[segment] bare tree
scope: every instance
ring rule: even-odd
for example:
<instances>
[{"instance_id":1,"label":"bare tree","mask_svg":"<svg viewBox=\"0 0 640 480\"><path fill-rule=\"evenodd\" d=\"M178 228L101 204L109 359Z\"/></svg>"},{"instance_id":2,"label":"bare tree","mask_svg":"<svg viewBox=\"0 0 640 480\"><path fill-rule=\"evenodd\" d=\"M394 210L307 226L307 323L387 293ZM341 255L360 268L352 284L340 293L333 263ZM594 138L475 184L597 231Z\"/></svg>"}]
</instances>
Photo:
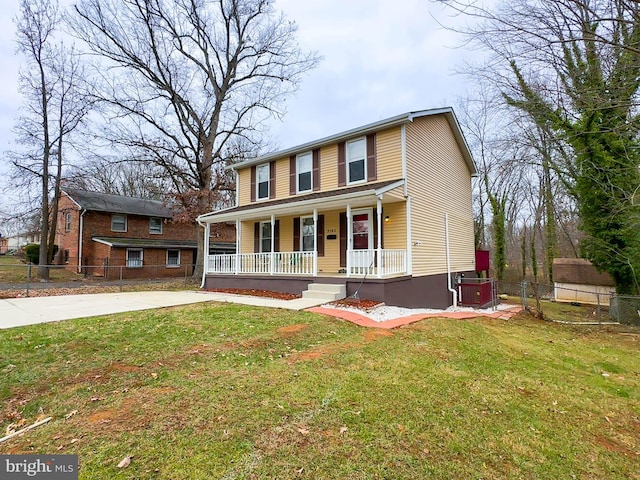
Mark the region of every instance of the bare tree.
<instances>
[{"instance_id":1,"label":"bare tree","mask_svg":"<svg viewBox=\"0 0 640 480\"><path fill-rule=\"evenodd\" d=\"M73 32L100 58L101 86L95 93L109 108L111 129L108 136L115 145L128 149L128 156L154 163L162 168L186 210L186 215L192 222L196 215L209 211L219 198L219 193L234 189L224 169L229 157L228 146L239 139L255 144L260 142L264 120L273 115L281 115L284 101L296 88L303 74L316 66L320 60L316 54L301 52L296 43L296 25L274 11L271 0L80 0L75 7L77 15L72 21ZM204 242L199 236L196 276L202 273Z\"/></svg>"},{"instance_id":2,"label":"bare tree","mask_svg":"<svg viewBox=\"0 0 640 480\"><path fill-rule=\"evenodd\" d=\"M37 2L21 0L19 15L16 19L18 51L25 56L27 66L20 74L20 89L24 99L23 115L19 117L15 130L21 150L10 153L16 178L20 178L24 187L30 189L37 183L39 184L40 236L39 275L41 279L48 280L49 273L47 267L52 261L56 229L57 208L65 158L64 153L70 135L80 124L91 107L91 103L82 93L80 85L84 75L82 66L74 49L68 49L54 39L61 18L57 2L48 0Z\"/></svg>"}]
</instances>

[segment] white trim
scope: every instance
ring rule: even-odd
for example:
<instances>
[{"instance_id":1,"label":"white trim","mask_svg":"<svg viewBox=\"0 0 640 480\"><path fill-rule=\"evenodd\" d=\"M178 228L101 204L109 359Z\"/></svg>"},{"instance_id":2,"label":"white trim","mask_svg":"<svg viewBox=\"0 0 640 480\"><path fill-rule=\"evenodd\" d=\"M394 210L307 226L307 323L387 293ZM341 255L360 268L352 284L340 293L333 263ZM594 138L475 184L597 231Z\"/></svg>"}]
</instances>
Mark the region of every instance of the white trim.
<instances>
[{"instance_id":1,"label":"white trim","mask_svg":"<svg viewBox=\"0 0 640 480\"><path fill-rule=\"evenodd\" d=\"M273 225L272 225L270 220L263 220L258 222L259 224L259 249L260 251L255 253L271 253L267 251L263 251L263 243L262 245L263 237L263 224L269 224L271 227L270 235L271 235L270 239L270 243L272 251L273 251L274 241L273 243L274 232Z\"/></svg>"},{"instance_id":2,"label":"white trim","mask_svg":"<svg viewBox=\"0 0 640 480\"><path fill-rule=\"evenodd\" d=\"M144 249L142 248L126 248L125 264L126 268L142 268L144 265L144 253L143 255ZM134 251L140 252L140 265L129 265L129 252L133 252Z\"/></svg>"},{"instance_id":3,"label":"white trim","mask_svg":"<svg viewBox=\"0 0 640 480\"><path fill-rule=\"evenodd\" d=\"M306 250L309 251L317 251L317 244L316 246L317 238L316 224L317 220L317 209L313 209L316 214L316 216L314 219L314 215L305 215L299 217L300 221L300 236L299 243L298 248L299 246L299 251L304 251L304 234L303 236L304 219L309 219L310 217L313 221L314 231L314 244L312 250Z\"/></svg>"},{"instance_id":4,"label":"white trim","mask_svg":"<svg viewBox=\"0 0 640 480\"><path fill-rule=\"evenodd\" d=\"M313 212L313 253L314 251L313 260L313 276L317 276L318 268L318 245L317 241L318 237L317 233L318 221L318 211L316 207ZM301 239L302 237L302 231L301 233Z\"/></svg>"},{"instance_id":5,"label":"white trim","mask_svg":"<svg viewBox=\"0 0 640 480\"><path fill-rule=\"evenodd\" d=\"M235 174L235 184L236 188L235 193L235 204L236 206L240 204L239 200L240 190L240 175L238 170L234 170Z\"/></svg>"},{"instance_id":6,"label":"white trim","mask_svg":"<svg viewBox=\"0 0 640 480\"><path fill-rule=\"evenodd\" d=\"M149 217L149 234L152 235L159 235L163 234L163 219L159 217ZM160 230L161 231L157 232L152 231L152 227L151 222L155 219L160 221Z\"/></svg>"},{"instance_id":7,"label":"white trim","mask_svg":"<svg viewBox=\"0 0 640 480\"><path fill-rule=\"evenodd\" d=\"M262 201L270 199L271 192L270 191L270 183L271 177L270 172L271 168L270 165L270 161L256 166L256 179L255 190L256 188L255 195L256 201ZM266 168L267 172L267 193L266 197L260 197L259 192L260 194L260 180L259 182L260 175L259 170L265 168Z\"/></svg>"},{"instance_id":8,"label":"white trim","mask_svg":"<svg viewBox=\"0 0 640 480\"><path fill-rule=\"evenodd\" d=\"M406 262L405 270L408 275L412 275L412 268L413 260L412 251L412 247L411 224L412 226L411 217L411 197L407 195L405 208L406 210L406 232L407 246L406 244L407 251Z\"/></svg>"},{"instance_id":9,"label":"white trim","mask_svg":"<svg viewBox=\"0 0 640 480\"><path fill-rule=\"evenodd\" d=\"M367 147L367 143L366 136L353 139L346 142L345 147L345 164L347 181L347 185L355 185L363 183L367 181L367 154L368 156ZM362 141L364 145L363 168L363 178L359 180L352 181L350 177L350 165L351 161L349 154L349 145L361 141ZM360 161L360 159L352 161Z\"/></svg>"},{"instance_id":10,"label":"white trim","mask_svg":"<svg viewBox=\"0 0 640 480\"><path fill-rule=\"evenodd\" d=\"M80 214L79 227L79 237L78 260L78 273L82 273L82 265L83 243L84 215L88 212L84 208ZM80 206L79 209L80 211Z\"/></svg>"},{"instance_id":11,"label":"white trim","mask_svg":"<svg viewBox=\"0 0 640 480\"><path fill-rule=\"evenodd\" d=\"M401 154L402 172L402 176L404 180L404 192L405 198L408 194L407 169L407 156L406 133L406 126L404 123L401 127Z\"/></svg>"},{"instance_id":12,"label":"white trim","mask_svg":"<svg viewBox=\"0 0 640 480\"><path fill-rule=\"evenodd\" d=\"M169 268L179 268L181 265L181 251L180 249L172 248L167 248L166 251L166 267ZM169 264L169 252L171 251L177 251L178 255L177 264Z\"/></svg>"},{"instance_id":13,"label":"white trim","mask_svg":"<svg viewBox=\"0 0 640 480\"><path fill-rule=\"evenodd\" d=\"M235 269L235 273L238 274L240 270L240 253L242 245L241 240L242 242L242 223L238 218L236 221L236 246ZM209 225L211 224L206 224Z\"/></svg>"},{"instance_id":14,"label":"white trim","mask_svg":"<svg viewBox=\"0 0 640 480\"><path fill-rule=\"evenodd\" d=\"M273 256L275 249L275 217L272 213L270 220L271 230L270 235L271 233L271 247L270 254L271 252L270 259L270 274L273 275L274 273L274 267Z\"/></svg>"},{"instance_id":15,"label":"white trim","mask_svg":"<svg viewBox=\"0 0 640 480\"><path fill-rule=\"evenodd\" d=\"M207 222L204 226L204 234L203 232L204 237L203 241L204 245L203 260L203 269L201 283L201 288L205 288L204 287L206 280L206 274L208 267L209 250L210 238L210 232L211 224Z\"/></svg>"},{"instance_id":16,"label":"white trim","mask_svg":"<svg viewBox=\"0 0 640 480\"><path fill-rule=\"evenodd\" d=\"M376 245L378 263L377 274L378 278L381 278L382 266L382 196L379 196L377 202L377 229L378 233L377 237L377 247Z\"/></svg>"},{"instance_id":17,"label":"white trim","mask_svg":"<svg viewBox=\"0 0 640 480\"><path fill-rule=\"evenodd\" d=\"M296 173L295 177L296 187L296 194L312 192L314 187L313 182L313 151L309 151L296 155ZM305 156L309 156L310 160L310 167L309 171L310 177L310 188L306 190L300 190L299 181L299 177L300 173L299 162L300 158Z\"/></svg>"},{"instance_id":18,"label":"white trim","mask_svg":"<svg viewBox=\"0 0 640 480\"><path fill-rule=\"evenodd\" d=\"M123 233L127 233L128 229L128 223L127 214L119 213L111 213L111 223L110 227L112 232ZM120 216L124 217L124 230L115 230L114 228L114 224L113 219L114 221L114 216Z\"/></svg>"},{"instance_id":19,"label":"white trim","mask_svg":"<svg viewBox=\"0 0 640 480\"><path fill-rule=\"evenodd\" d=\"M346 263L347 277L351 276L350 275L351 269L350 260L350 256L349 252L351 251L352 243L352 229L351 218L352 214L351 209L351 205L352 204L348 203L346 209L347 238L346 253Z\"/></svg>"}]
</instances>

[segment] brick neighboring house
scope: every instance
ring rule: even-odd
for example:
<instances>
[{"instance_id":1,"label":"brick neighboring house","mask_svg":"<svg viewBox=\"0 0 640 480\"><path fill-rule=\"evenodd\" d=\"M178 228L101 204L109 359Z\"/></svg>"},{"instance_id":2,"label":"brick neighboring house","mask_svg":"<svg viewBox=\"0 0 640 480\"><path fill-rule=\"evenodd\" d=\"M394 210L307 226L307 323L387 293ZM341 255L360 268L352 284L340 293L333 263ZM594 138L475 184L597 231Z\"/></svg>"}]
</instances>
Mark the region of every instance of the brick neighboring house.
<instances>
[{"instance_id":1,"label":"brick neighboring house","mask_svg":"<svg viewBox=\"0 0 640 480\"><path fill-rule=\"evenodd\" d=\"M66 265L71 271L110 278L124 278L191 276L195 264L199 226L173 223L171 210L159 201L77 190L63 189L59 206L58 228L56 242L59 246L57 263ZM211 245L216 253L235 252L235 244L227 242L235 236L234 228L227 225L213 232Z\"/></svg>"}]
</instances>

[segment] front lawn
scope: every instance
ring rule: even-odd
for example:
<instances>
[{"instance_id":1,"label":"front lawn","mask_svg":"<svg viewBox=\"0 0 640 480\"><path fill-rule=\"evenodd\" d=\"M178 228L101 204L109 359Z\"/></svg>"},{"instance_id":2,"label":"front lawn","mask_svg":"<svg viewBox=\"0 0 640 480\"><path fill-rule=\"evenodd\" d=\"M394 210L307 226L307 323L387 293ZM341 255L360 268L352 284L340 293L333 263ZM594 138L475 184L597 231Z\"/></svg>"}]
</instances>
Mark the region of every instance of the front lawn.
<instances>
[{"instance_id":1,"label":"front lawn","mask_svg":"<svg viewBox=\"0 0 640 480\"><path fill-rule=\"evenodd\" d=\"M0 453L78 453L81 479L272 479L556 478L607 479L640 478L640 331L613 327L580 327L550 324L523 317L507 321L430 319L393 331L367 329L317 314L223 304L199 304L193 306L129 313L0 331L0 437L7 429L30 425L43 416L54 416L51 422L0 444ZM118 469L117 464L126 456L133 456L129 467Z\"/></svg>"}]
</instances>

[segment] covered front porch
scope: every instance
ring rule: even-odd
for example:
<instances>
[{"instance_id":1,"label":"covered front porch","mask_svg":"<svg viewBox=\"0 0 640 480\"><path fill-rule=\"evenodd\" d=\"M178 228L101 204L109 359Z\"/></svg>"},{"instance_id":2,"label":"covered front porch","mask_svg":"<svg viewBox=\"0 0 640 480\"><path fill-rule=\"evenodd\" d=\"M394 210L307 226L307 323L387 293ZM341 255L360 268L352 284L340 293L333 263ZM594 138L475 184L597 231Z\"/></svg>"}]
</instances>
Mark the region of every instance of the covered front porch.
<instances>
[{"instance_id":1,"label":"covered front porch","mask_svg":"<svg viewBox=\"0 0 640 480\"><path fill-rule=\"evenodd\" d=\"M341 189L337 191L293 197L285 200L260 202L210 214L199 219L205 225L205 252L209 251L207 242L210 224L235 219L238 251L233 254L206 255L203 275L243 275L273 277L330 277L339 278L362 277L378 279L411 275L409 230L407 224L407 202L404 195L404 180Z\"/></svg>"}]
</instances>

